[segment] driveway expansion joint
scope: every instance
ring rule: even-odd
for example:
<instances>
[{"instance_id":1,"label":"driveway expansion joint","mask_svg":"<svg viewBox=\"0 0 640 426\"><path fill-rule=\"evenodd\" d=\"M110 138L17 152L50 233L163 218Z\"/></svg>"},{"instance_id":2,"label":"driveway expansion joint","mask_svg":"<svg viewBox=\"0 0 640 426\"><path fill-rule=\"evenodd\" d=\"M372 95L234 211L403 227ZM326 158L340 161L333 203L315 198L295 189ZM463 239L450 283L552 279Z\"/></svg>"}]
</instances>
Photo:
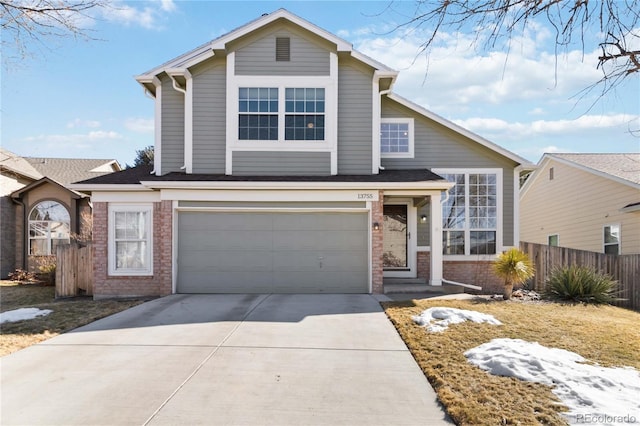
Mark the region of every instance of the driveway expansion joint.
<instances>
[{"instance_id":1,"label":"driveway expansion joint","mask_svg":"<svg viewBox=\"0 0 640 426\"><path fill-rule=\"evenodd\" d=\"M267 299L272 295L268 294L263 297L257 304L247 311L247 312L243 317L223 339L220 343L213 348L213 349L187 377L160 405L143 424L143 426L147 426L160 412L177 394L202 368L218 351L224 344L237 330L254 311Z\"/></svg>"}]
</instances>

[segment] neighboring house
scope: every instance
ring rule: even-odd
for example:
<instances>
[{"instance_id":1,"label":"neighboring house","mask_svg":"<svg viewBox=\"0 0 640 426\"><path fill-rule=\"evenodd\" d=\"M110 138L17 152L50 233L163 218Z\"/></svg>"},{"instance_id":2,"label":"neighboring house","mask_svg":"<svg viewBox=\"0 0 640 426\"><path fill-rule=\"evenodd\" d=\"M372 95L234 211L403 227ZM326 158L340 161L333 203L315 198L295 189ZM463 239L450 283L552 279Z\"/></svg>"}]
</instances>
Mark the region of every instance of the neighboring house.
<instances>
[{"instance_id":1,"label":"neighboring house","mask_svg":"<svg viewBox=\"0 0 640 426\"><path fill-rule=\"evenodd\" d=\"M70 183L122 170L116 160L99 159L70 159L22 157L0 148L0 196L2 213L0 226L2 241L0 261L1 277L5 277L17 268L35 270L39 256L48 256L54 254L56 245L69 242L71 234L82 234L82 212L90 212L89 196L67 188Z\"/></svg>"},{"instance_id":2,"label":"neighboring house","mask_svg":"<svg viewBox=\"0 0 640 426\"><path fill-rule=\"evenodd\" d=\"M499 285L489 267L497 252L518 244L517 191L520 170L535 167L525 160L391 92L398 73L353 49L351 44L282 9L260 18L137 77L138 81L155 100L155 169L140 167L78 183L72 188L91 193L94 210L94 297L157 295L176 293L372 293L383 292L383 277L424 278L430 285L441 285L444 279L486 286Z\"/></svg>"},{"instance_id":3,"label":"neighboring house","mask_svg":"<svg viewBox=\"0 0 640 426\"><path fill-rule=\"evenodd\" d=\"M539 163L538 168L529 178L522 188L520 214L522 241L559 246L610 254L640 254L640 153L614 154L544 154Z\"/></svg>"}]
</instances>

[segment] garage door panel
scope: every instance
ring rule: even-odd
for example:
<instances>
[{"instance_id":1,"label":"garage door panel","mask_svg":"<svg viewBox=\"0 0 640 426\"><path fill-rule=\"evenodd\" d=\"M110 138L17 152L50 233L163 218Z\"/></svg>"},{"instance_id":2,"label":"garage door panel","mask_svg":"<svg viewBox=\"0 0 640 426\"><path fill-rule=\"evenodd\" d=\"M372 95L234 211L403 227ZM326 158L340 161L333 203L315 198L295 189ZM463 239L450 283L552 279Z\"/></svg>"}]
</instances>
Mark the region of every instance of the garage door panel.
<instances>
[{"instance_id":1,"label":"garage door panel","mask_svg":"<svg viewBox=\"0 0 640 426\"><path fill-rule=\"evenodd\" d=\"M316 251L323 250L361 250L367 246L367 234L363 235L363 231L343 231L328 230L324 231L283 231L275 232L273 238L273 250L288 250L292 249L303 250L312 250Z\"/></svg>"},{"instance_id":2,"label":"garage door panel","mask_svg":"<svg viewBox=\"0 0 640 426\"><path fill-rule=\"evenodd\" d=\"M183 273L180 283L179 289L181 293L212 293L211 289L215 289L215 293L270 293L272 288L272 275L261 272L217 272L214 278L209 271L205 272L188 271Z\"/></svg>"},{"instance_id":3,"label":"garage door panel","mask_svg":"<svg viewBox=\"0 0 640 426\"><path fill-rule=\"evenodd\" d=\"M368 272L367 266L368 252L358 252L348 251L319 253L296 251L282 251L273 253L273 271L306 271L311 272L334 271L353 271ZM353 265L362 265L360 268Z\"/></svg>"},{"instance_id":4,"label":"garage door panel","mask_svg":"<svg viewBox=\"0 0 640 426\"><path fill-rule=\"evenodd\" d=\"M326 212L185 212L178 213L178 292L191 293L313 293L341 292L368 293L368 215L364 213Z\"/></svg>"},{"instance_id":5,"label":"garage door panel","mask_svg":"<svg viewBox=\"0 0 640 426\"><path fill-rule=\"evenodd\" d=\"M268 272L272 270L271 251L262 250L242 251L232 250L228 251L220 250L215 251L191 251L180 254L180 264L185 268L190 268L200 270L231 271L264 271Z\"/></svg>"}]
</instances>

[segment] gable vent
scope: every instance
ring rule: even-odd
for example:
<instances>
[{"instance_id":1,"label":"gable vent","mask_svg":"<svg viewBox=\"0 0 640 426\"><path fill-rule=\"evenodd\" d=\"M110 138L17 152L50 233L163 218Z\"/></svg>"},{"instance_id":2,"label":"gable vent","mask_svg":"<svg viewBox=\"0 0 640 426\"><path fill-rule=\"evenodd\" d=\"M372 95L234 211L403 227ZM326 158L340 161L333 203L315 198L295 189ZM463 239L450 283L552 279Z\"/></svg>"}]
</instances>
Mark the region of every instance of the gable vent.
<instances>
[{"instance_id":1,"label":"gable vent","mask_svg":"<svg viewBox=\"0 0 640 426\"><path fill-rule=\"evenodd\" d=\"M290 61L290 38L286 37L276 37L276 61Z\"/></svg>"}]
</instances>

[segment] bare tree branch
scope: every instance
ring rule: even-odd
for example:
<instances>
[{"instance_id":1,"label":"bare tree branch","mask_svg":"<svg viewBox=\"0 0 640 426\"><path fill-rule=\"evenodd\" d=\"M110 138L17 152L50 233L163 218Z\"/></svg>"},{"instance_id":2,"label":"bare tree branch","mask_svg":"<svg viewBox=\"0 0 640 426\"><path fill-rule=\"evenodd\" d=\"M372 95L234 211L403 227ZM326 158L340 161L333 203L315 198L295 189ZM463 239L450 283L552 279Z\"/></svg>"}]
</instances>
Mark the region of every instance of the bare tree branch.
<instances>
[{"instance_id":1,"label":"bare tree branch","mask_svg":"<svg viewBox=\"0 0 640 426\"><path fill-rule=\"evenodd\" d=\"M439 33L446 30L454 31L469 30L476 32L476 40L480 41L478 48L488 50L504 45L509 50L509 41L538 22L546 23L555 33L555 53L557 58L561 51L578 43L583 53L592 51L585 43L585 35L602 34L602 40L599 44L602 50L597 68L603 72L603 78L594 85L603 85L603 95L629 76L639 76L640 51L626 47L640 45L640 0L439 0L417 0L414 15L394 29L403 30L410 28L429 28L418 53L427 53L434 44Z\"/></svg>"},{"instance_id":2,"label":"bare tree branch","mask_svg":"<svg viewBox=\"0 0 640 426\"><path fill-rule=\"evenodd\" d=\"M109 7L109 0L0 0L0 28L3 33L2 43L3 47L13 41L13 47L18 56L23 57L29 53L35 43L46 46L52 39L69 37L85 39L93 39L86 23L93 19L89 14L92 9L103 7Z\"/></svg>"}]
</instances>

